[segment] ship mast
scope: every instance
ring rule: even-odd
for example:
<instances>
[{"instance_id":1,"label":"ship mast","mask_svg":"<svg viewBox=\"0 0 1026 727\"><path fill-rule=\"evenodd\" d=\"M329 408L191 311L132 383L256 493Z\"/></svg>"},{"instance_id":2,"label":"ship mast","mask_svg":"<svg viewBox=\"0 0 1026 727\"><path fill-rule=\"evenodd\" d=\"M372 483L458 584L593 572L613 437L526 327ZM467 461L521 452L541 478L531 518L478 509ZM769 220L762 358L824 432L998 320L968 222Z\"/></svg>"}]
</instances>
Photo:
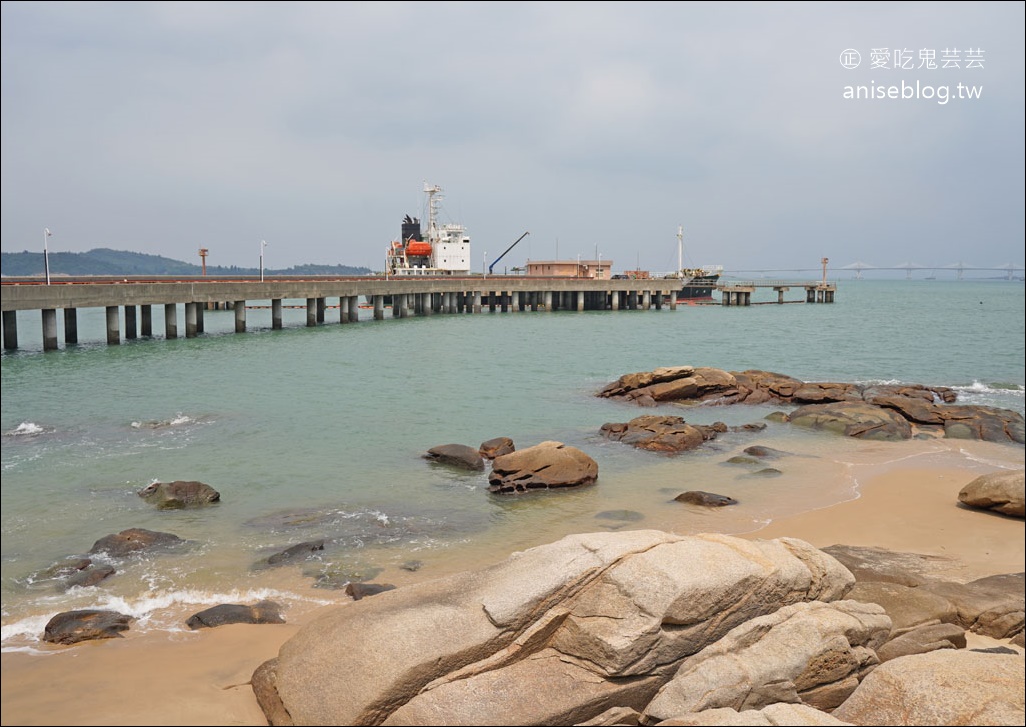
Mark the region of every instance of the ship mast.
<instances>
[{"instance_id":1,"label":"ship mast","mask_svg":"<svg viewBox=\"0 0 1026 727\"><path fill-rule=\"evenodd\" d=\"M442 198L442 190L440 186L436 185L428 185L425 181L424 191L428 196L428 208L429 214L428 231L429 239L433 242L438 239L437 226L437 211L438 205Z\"/></svg>"},{"instance_id":2,"label":"ship mast","mask_svg":"<svg viewBox=\"0 0 1026 727\"><path fill-rule=\"evenodd\" d=\"M682 278L684 277L683 270L683 246L682 242L683 234L683 227L679 225L677 234L678 244L678 277Z\"/></svg>"}]
</instances>

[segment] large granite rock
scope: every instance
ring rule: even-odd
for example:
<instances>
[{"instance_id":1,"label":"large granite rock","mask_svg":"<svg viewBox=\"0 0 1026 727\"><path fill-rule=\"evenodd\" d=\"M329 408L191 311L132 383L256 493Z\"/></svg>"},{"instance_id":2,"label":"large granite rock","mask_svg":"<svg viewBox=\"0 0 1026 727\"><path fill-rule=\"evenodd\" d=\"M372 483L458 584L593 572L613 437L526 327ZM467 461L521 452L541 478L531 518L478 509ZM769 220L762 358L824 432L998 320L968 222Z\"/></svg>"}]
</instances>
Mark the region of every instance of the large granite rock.
<instances>
[{"instance_id":1,"label":"large granite rock","mask_svg":"<svg viewBox=\"0 0 1026 727\"><path fill-rule=\"evenodd\" d=\"M640 711L688 657L713 644L737 626L790 605L807 601L833 602L843 598L853 583L852 575L833 558L797 539L755 541L723 535L678 536L654 530L573 535L551 544L523 551L488 569L404 587L330 611L302 628L253 679L259 702L272 724L449 724L577 724L617 706ZM867 608L866 619L879 619L879 609ZM822 673L822 664L808 673Z\"/></svg>"},{"instance_id":2,"label":"large granite rock","mask_svg":"<svg viewBox=\"0 0 1026 727\"><path fill-rule=\"evenodd\" d=\"M864 675L879 663L875 649L886 641L891 627L890 620L879 606L845 600L832 603L796 603L738 626L716 642L686 660L670 682L665 685L645 709L641 721L650 724L682 714L726 707L739 711L761 709L778 702L801 703L826 711L838 706L853 692Z\"/></svg>"},{"instance_id":3,"label":"large granite rock","mask_svg":"<svg viewBox=\"0 0 1026 727\"><path fill-rule=\"evenodd\" d=\"M492 470L489 476L489 491L504 494L524 493L533 490L579 486L594 484L598 475L598 466L594 459L579 449L554 441L546 441L537 445L496 457L492 463Z\"/></svg>"},{"instance_id":4,"label":"large granite rock","mask_svg":"<svg viewBox=\"0 0 1026 727\"><path fill-rule=\"evenodd\" d=\"M279 604L268 600L262 600L253 605L239 604L220 604L199 612L188 618L185 624L191 629L210 628L228 624L240 623L255 624L282 624L286 622L281 614L282 608Z\"/></svg>"},{"instance_id":5,"label":"large granite rock","mask_svg":"<svg viewBox=\"0 0 1026 727\"><path fill-rule=\"evenodd\" d=\"M928 653L901 657L882 664L866 677L852 695L831 714L838 719L862 725L1022 725L1026 716L1024 709L1024 663L1022 654L997 654L960 650L941 650Z\"/></svg>"},{"instance_id":6,"label":"large granite rock","mask_svg":"<svg viewBox=\"0 0 1026 727\"><path fill-rule=\"evenodd\" d=\"M840 402L825 404L812 404L799 407L789 415L789 422L793 425L816 430L824 430L862 439L892 441L906 440L912 438L912 428L908 421L891 409L883 408L862 402Z\"/></svg>"},{"instance_id":7,"label":"large granite rock","mask_svg":"<svg viewBox=\"0 0 1026 727\"><path fill-rule=\"evenodd\" d=\"M424 458L433 461L462 469L473 471L479 471L484 469L484 461L478 449L462 444L445 444L433 447L425 453Z\"/></svg>"},{"instance_id":8,"label":"large granite rock","mask_svg":"<svg viewBox=\"0 0 1026 727\"><path fill-rule=\"evenodd\" d=\"M990 509L1003 514L1021 518L1026 517L1026 473L1019 471L1001 471L981 475L963 487L958 495L959 502L970 507L982 509Z\"/></svg>"}]
</instances>

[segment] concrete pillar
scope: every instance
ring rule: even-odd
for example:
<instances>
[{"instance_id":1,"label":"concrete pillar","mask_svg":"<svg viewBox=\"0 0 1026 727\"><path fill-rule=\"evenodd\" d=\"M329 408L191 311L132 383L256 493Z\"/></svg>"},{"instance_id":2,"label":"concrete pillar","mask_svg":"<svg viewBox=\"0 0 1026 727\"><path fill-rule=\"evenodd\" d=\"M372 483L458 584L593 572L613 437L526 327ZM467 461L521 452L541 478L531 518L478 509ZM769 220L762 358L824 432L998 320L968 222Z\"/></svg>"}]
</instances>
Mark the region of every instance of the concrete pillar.
<instances>
[{"instance_id":1,"label":"concrete pillar","mask_svg":"<svg viewBox=\"0 0 1026 727\"><path fill-rule=\"evenodd\" d=\"M241 333L246 331L246 301L234 301L234 311L235 333Z\"/></svg>"},{"instance_id":2,"label":"concrete pillar","mask_svg":"<svg viewBox=\"0 0 1026 727\"><path fill-rule=\"evenodd\" d=\"M138 329L137 322L137 310L135 306L128 306L124 306L125 330L125 338L131 340L137 338L137 333Z\"/></svg>"},{"instance_id":3,"label":"concrete pillar","mask_svg":"<svg viewBox=\"0 0 1026 727\"><path fill-rule=\"evenodd\" d=\"M496 310L496 291L489 291L488 298L488 304L489 312L494 313Z\"/></svg>"},{"instance_id":4,"label":"concrete pillar","mask_svg":"<svg viewBox=\"0 0 1026 727\"><path fill-rule=\"evenodd\" d=\"M17 350L17 311L2 311L3 333L3 344L5 350Z\"/></svg>"},{"instance_id":5,"label":"concrete pillar","mask_svg":"<svg viewBox=\"0 0 1026 727\"><path fill-rule=\"evenodd\" d=\"M384 295L373 295L373 316L374 320L384 320Z\"/></svg>"},{"instance_id":6,"label":"concrete pillar","mask_svg":"<svg viewBox=\"0 0 1026 727\"><path fill-rule=\"evenodd\" d=\"M204 332L204 312L206 305L198 303L195 306L195 325L196 333L200 334Z\"/></svg>"},{"instance_id":7,"label":"concrete pillar","mask_svg":"<svg viewBox=\"0 0 1026 727\"><path fill-rule=\"evenodd\" d=\"M316 327L318 320L318 298L308 298L307 301L306 323L307 327Z\"/></svg>"},{"instance_id":8,"label":"concrete pillar","mask_svg":"<svg viewBox=\"0 0 1026 727\"><path fill-rule=\"evenodd\" d=\"M675 311L677 307L677 290L670 290L668 293L669 306L671 311Z\"/></svg>"},{"instance_id":9,"label":"concrete pillar","mask_svg":"<svg viewBox=\"0 0 1026 727\"><path fill-rule=\"evenodd\" d=\"M544 291L543 295L543 300L542 304L544 309L548 311L552 310L552 306L553 296L552 291Z\"/></svg>"},{"instance_id":10,"label":"concrete pillar","mask_svg":"<svg viewBox=\"0 0 1026 727\"><path fill-rule=\"evenodd\" d=\"M177 305L172 303L164 304L165 322L165 338L174 340L177 336Z\"/></svg>"},{"instance_id":11,"label":"concrete pillar","mask_svg":"<svg viewBox=\"0 0 1026 727\"><path fill-rule=\"evenodd\" d=\"M339 320L340 324L345 324L349 322L349 304L347 296L340 296L339 301Z\"/></svg>"},{"instance_id":12,"label":"concrete pillar","mask_svg":"<svg viewBox=\"0 0 1026 727\"><path fill-rule=\"evenodd\" d=\"M197 322L198 318L201 314L201 304L194 302L185 303L185 318L186 338L193 338L197 336L198 330Z\"/></svg>"},{"instance_id":13,"label":"concrete pillar","mask_svg":"<svg viewBox=\"0 0 1026 727\"><path fill-rule=\"evenodd\" d=\"M355 323L359 321L359 296L349 296L347 301L349 309L349 323Z\"/></svg>"},{"instance_id":14,"label":"concrete pillar","mask_svg":"<svg viewBox=\"0 0 1026 727\"><path fill-rule=\"evenodd\" d=\"M652 304L651 297L651 290L644 290L642 294L642 306L641 306L643 310L649 310Z\"/></svg>"},{"instance_id":15,"label":"concrete pillar","mask_svg":"<svg viewBox=\"0 0 1026 727\"><path fill-rule=\"evenodd\" d=\"M473 298L472 313L476 314L480 314L482 311L482 293L479 291L474 291Z\"/></svg>"},{"instance_id":16,"label":"concrete pillar","mask_svg":"<svg viewBox=\"0 0 1026 727\"><path fill-rule=\"evenodd\" d=\"M271 299L272 319L272 329L278 330L283 328L283 316L282 309L283 311L282 299Z\"/></svg>"},{"instance_id":17,"label":"concrete pillar","mask_svg":"<svg viewBox=\"0 0 1026 727\"><path fill-rule=\"evenodd\" d=\"M118 306L106 306L106 335L108 345L120 345L119 314Z\"/></svg>"},{"instance_id":18,"label":"concrete pillar","mask_svg":"<svg viewBox=\"0 0 1026 727\"><path fill-rule=\"evenodd\" d=\"M433 293L420 293L421 302L421 306L423 310L423 315L428 316L432 315L434 311L433 298ZM446 313L451 312L447 305L443 305L441 312ZM447 292L445 295L447 298L453 294Z\"/></svg>"},{"instance_id":19,"label":"concrete pillar","mask_svg":"<svg viewBox=\"0 0 1026 727\"><path fill-rule=\"evenodd\" d=\"M584 310L584 291L576 291L576 309L579 313Z\"/></svg>"},{"instance_id":20,"label":"concrete pillar","mask_svg":"<svg viewBox=\"0 0 1026 727\"><path fill-rule=\"evenodd\" d=\"M43 350L57 350L58 344L56 314L56 309L42 309L42 324Z\"/></svg>"},{"instance_id":21,"label":"concrete pillar","mask_svg":"<svg viewBox=\"0 0 1026 727\"><path fill-rule=\"evenodd\" d=\"M619 291L614 291L609 292L610 298L610 309L613 311L619 311Z\"/></svg>"},{"instance_id":22,"label":"concrete pillar","mask_svg":"<svg viewBox=\"0 0 1026 727\"><path fill-rule=\"evenodd\" d=\"M65 345L78 344L77 321L77 309L73 308L66 308L63 313L65 334Z\"/></svg>"},{"instance_id":23,"label":"concrete pillar","mask_svg":"<svg viewBox=\"0 0 1026 727\"><path fill-rule=\"evenodd\" d=\"M141 330L140 334L144 337L152 337L152 305L140 305L141 321Z\"/></svg>"},{"instance_id":24,"label":"concrete pillar","mask_svg":"<svg viewBox=\"0 0 1026 727\"><path fill-rule=\"evenodd\" d=\"M317 323L324 323L325 319L326 307L326 298L322 297L317 297L316 309Z\"/></svg>"}]
</instances>

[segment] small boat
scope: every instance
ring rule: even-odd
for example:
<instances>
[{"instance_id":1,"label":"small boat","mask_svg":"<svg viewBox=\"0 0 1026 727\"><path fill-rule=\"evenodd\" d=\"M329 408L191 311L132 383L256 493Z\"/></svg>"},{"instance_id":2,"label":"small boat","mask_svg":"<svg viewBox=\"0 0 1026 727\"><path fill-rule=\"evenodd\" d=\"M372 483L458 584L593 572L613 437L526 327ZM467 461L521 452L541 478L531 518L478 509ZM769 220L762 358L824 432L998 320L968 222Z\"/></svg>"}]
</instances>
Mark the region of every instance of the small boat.
<instances>
[{"instance_id":1,"label":"small boat","mask_svg":"<svg viewBox=\"0 0 1026 727\"><path fill-rule=\"evenodd\" d=\"M678 268L676 273L670 276L681 279L681 286L676 295L678 302L683 302L701 300L712 300L713 294L723 270L723 265L709 265L691 268L684 268L683 263L683 227L679 225L677 234L678 246Z\"/></svg>"},{"instance_id":2,"label":"small boat","mask_svg":"<svg viewBox=\"0 0 1026 727\"><path fill-rule=\"evenodd\" d=\"M442 198L442 187L425 183L424 191L428 196L429 219L426 232L422 232L420 219L406 215L403 220L400 238L391 242L386 252L386 275L394 276L467 275L470 271L470 238L464 226L457 224L438 224L438 206Z\"/></svg>"}]
</instances>

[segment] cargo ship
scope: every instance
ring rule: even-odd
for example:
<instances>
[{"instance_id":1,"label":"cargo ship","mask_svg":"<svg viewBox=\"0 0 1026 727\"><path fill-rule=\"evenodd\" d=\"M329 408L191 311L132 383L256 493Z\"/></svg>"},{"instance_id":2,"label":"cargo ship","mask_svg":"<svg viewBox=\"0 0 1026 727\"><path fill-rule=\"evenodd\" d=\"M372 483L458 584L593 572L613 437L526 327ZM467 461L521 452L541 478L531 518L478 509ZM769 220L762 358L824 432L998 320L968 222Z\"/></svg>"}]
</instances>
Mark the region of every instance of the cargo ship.
<instances>
[{"instance_id":1,"label":"cargo ship","mask_svg":"<svg viewBox=\"0 0 1026 727\"><path fill-rule=\"evenodd\" d=\"M678 268L676 273L671 276L681 279L681 286L678 290L676 296L678 302L711 300L723 270L723 265L715 265L687 268L683 267L683 227L679 225L677 234L678 246Z\"/></svg>"},{"instance_id":2,"label":"cargo ship","mask_svg":"<svg viewBox=\"0 0 1026 727\"><path fill-rule=\"evenodd\" d=\"M391 242L386 253L386 275L397 276L467 275L470 271L470 238L465 226L458 224L439 224L438 219L438 207L443 197L441 186L424 184L424 191L427 196L428 220L427 231L422 231L420 219L406 215L403 219L400 238Z\"/></svg>"}]
</instances>

